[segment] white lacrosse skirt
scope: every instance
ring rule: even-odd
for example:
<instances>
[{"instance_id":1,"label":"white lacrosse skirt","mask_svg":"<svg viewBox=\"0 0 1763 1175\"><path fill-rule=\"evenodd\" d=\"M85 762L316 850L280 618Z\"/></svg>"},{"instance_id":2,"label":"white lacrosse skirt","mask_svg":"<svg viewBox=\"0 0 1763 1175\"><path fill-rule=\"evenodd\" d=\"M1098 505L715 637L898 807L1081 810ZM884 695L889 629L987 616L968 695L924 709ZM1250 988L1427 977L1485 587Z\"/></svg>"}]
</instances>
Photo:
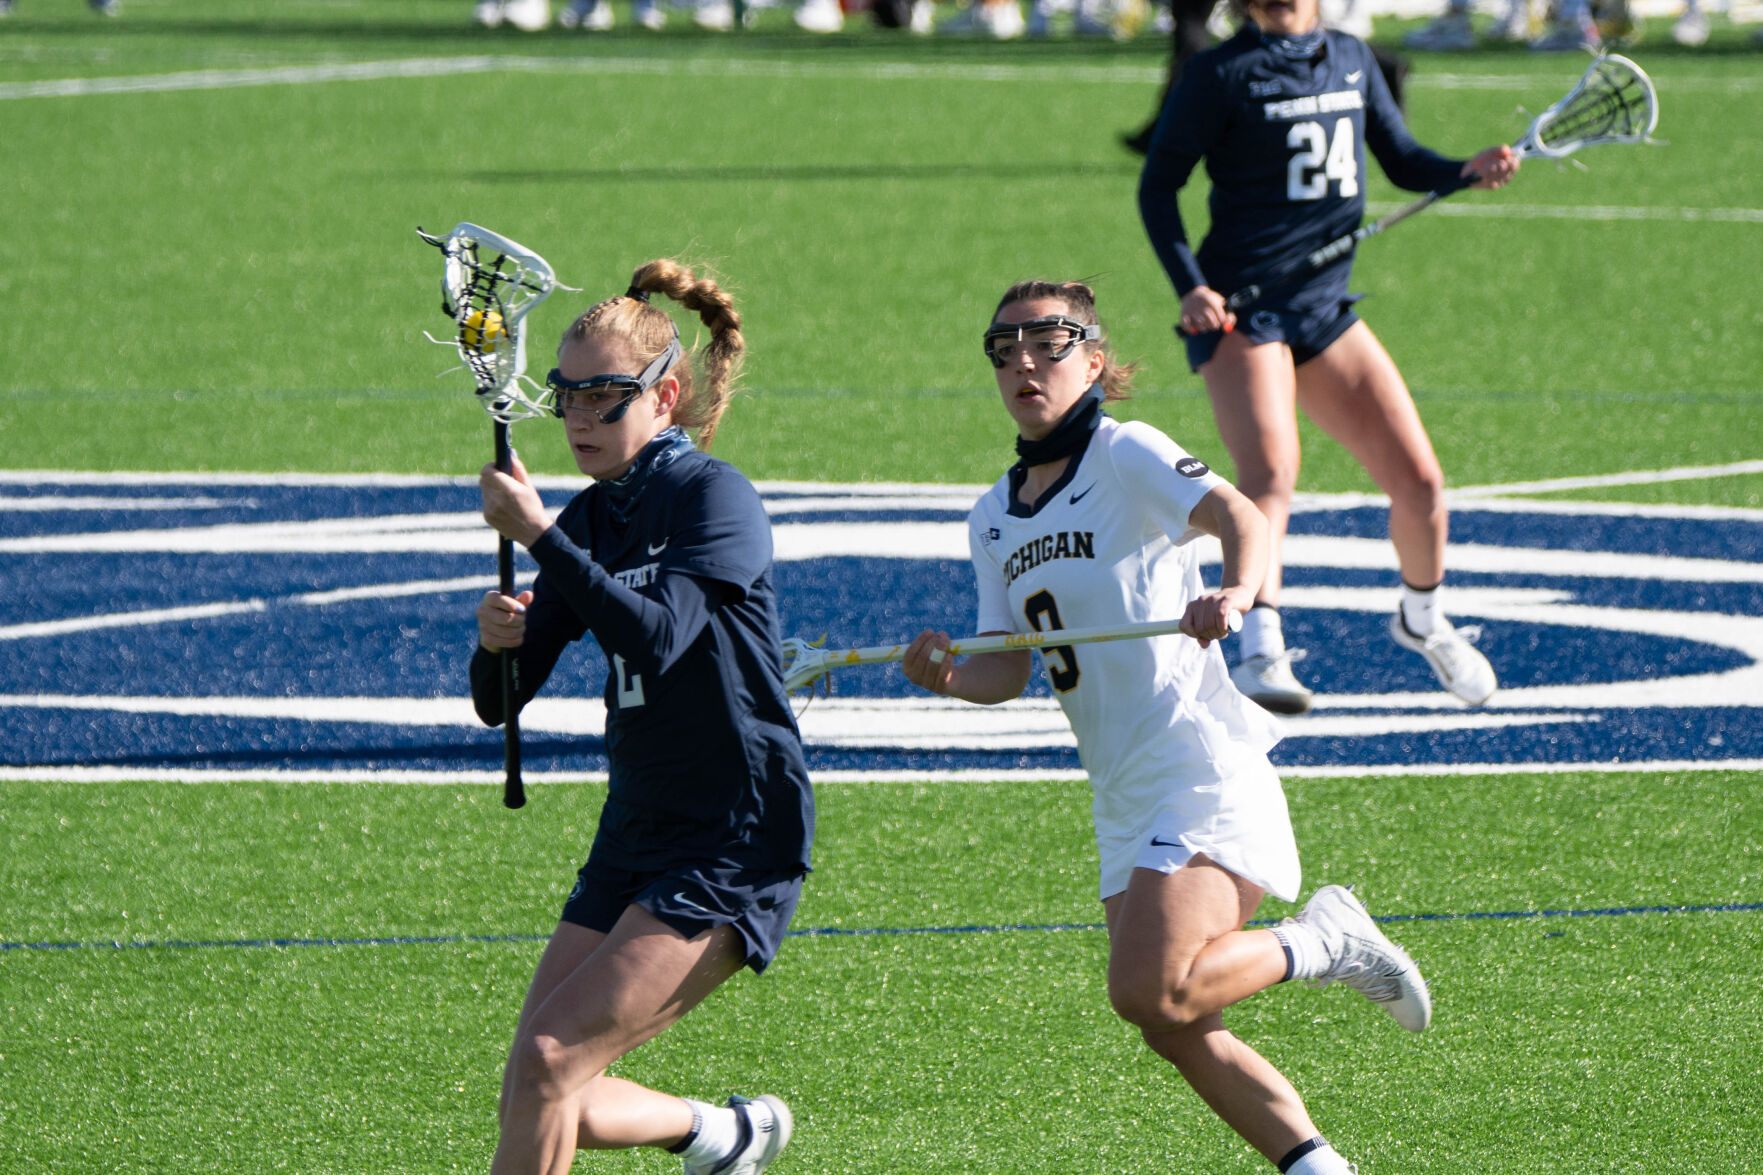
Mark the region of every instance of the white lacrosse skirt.
<instances>
[{"instance_id":1,"label":"white lacrosse skirt","mask_svg":"<svg viewBox=\"0 0 1763 1175\"><path fill-rule=\"evenodd\" d=\"M1280 738L1279 722L1232 686L1219 642L1203 649L1190 637L1170 635L1041 650L1047 677L1076 735L1081 760L1091 781L1102 898L1123 891L1135 866L1173 872L1198 853L1285 901L1297 898L1301 873L1283 789L1266 753ZM1189 514L1222 479L1152 426L1104 419L1084 453L1032 509L1011 503L1008 475L983 496L969 515L970 547L978 584L978 632L1016 632L1118 625L1181 618L1189 601L1204 592Z\"/></svg>"}]
</instances>

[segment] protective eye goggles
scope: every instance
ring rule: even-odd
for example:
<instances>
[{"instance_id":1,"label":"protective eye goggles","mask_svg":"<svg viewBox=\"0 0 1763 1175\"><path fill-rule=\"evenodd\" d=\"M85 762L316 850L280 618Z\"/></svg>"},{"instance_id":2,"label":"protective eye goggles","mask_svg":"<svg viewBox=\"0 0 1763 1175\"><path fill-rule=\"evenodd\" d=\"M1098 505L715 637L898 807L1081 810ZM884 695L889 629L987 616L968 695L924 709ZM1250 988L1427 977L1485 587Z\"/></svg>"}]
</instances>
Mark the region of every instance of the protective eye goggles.
<instances>
[{"instance_id":1,"label":"protective eye goggles","mask_svg":"<svg viewBox=\"0 0 1763 1175\"><path fill-rule=\"evenodd\" d=\"M1101 340L1101 327L1096 324L1084 324L1063 315L1056 315L1015 323L993 323L984 333L984 351L995 368L1002 368L1016 357L1022 347L1038 362L1059 362L1067 358L1079 344L1097 342Z\"/></svg>"},{"instance_id":2,"label":"protective eye goggles","mask_svg":"<svg viewBox=\"0 0 1763 1175\"><path fill-rule=\"evenodd\" d=\"M572 411L590 414L603 424L617 423L636 399L657 382L684 353L676 336L663 352L638 375L604 374L577 381L565 378L559 368L553 368L546 377L546 385L553 393L549 406L552 413L559 418ZM609 405L598 407L608 395L616 397Z\"/></svg>"}]
</instances>

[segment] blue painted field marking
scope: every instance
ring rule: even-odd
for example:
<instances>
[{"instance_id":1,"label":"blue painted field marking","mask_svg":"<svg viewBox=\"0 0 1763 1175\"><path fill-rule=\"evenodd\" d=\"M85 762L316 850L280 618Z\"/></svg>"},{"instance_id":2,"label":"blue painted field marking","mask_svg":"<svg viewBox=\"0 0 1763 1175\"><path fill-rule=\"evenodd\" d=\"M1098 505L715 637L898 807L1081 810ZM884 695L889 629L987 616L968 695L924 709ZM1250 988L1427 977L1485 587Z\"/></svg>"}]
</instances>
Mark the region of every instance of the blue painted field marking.
<instances>
[{"instance_id":1,"label":"blue painted field marking","mask_svg":"<svg viewBox=\"0 0 1763 1175\"><path fill-rule=\"evenodd\" d=\"M0 951L167 950L371 946L463 945L546 942L549 934L530 934L355 937L266 938L228 940L205 940L45 942L0 942ZM1737 903L1606 907L1582 910L1492 911L1375 915L1372 920L1383 923L1512 920L1565 917L1610 917L1653 914L1763 912L1763 903ZM940 927L804 928L787 931L787 937L813 938L1105 931L1104 923L1054 923L1050 924L980 924ZM1277 925L1276 919L1255 919L1245 925L1252 927Z\"/></svg>"},{"instance_id":2,"label":"blue painted field marking","mask_svg":"<svg viewBox=\"0 0 1763 1175\"><path fill-rule=\"evenodd\" d=\"M427 783L464 782L492 769L500 740L469 712L464 653L474 641L469 611L494 549L467 479L299 477L208 478L8 473L0 507L0 597L21 601L0 626L0 771L207 773L249 778L271 770L358 780L378 772ZM1540 770L1620 764L1661 770L1748 763L1763 758L1763 511L1496 499L1482 486L1456 502L1449 612L1483 626L1503 687L1486 708L1466 711L1438 689L1420 660L1394 651L1383 628L1395 585L1382 508L1360 495L1302 501L1288 546L1288 638L1311 651L1304 670L1320 690L1316 713L1290 723L1274 761L1292 772L1530 765ZM978 487L766 483L786 631L854 643L888 643L923 627L965 629L973 606L962 513ZM1076 770L1068 728L1040 682L1025 701L1004 707L941 707L910 689L895 670L841 671L836 694L807 707L800 718L813 769L821 778ZM573 648L528 714L535 774L588 775L605 771L599 702L606 667L595 648ZM1610 483L1720 473L1721 469L1617 475ZM542 487L549 505L560 506L577 483L561 478Z\"/></svg>"}]
</instances>

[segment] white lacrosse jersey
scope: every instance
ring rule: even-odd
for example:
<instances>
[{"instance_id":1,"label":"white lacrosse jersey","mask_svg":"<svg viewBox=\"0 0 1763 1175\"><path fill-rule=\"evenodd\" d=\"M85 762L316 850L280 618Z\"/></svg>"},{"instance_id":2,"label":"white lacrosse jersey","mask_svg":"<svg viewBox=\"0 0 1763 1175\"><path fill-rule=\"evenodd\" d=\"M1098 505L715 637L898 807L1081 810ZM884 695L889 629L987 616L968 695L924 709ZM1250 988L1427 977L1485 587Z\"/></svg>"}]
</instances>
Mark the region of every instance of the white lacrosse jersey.
<instances>
[{"instance_id":1,"label":"white lacrosse jersey","mask_svg":"<svg viewBox=\"0 0 1763 1175\"><path fill-rule=\"evenodd\" d=\"M1040 647L1048 679L1073 729L1094 794L1093 810L1103 869L1103 897L1122 890L1140 839L1178 825L1188 846L1283 898L1297 894L1297 862L1283 792L1265 754L1281 736L1277 721L1233 687L1218 641L1204 649L1190 637L1173 635L1063 647L1050 643ZM1225 480L1152 426L1103 418L1087 447L1033 507L1013 502L1009 474L985 493L969 515L970 549L978 583L977 632L1021 632L1098 627L1181 618L1189 602L1204 591L1189 517L1196 504Z\"/></svg>"}]
</instances>

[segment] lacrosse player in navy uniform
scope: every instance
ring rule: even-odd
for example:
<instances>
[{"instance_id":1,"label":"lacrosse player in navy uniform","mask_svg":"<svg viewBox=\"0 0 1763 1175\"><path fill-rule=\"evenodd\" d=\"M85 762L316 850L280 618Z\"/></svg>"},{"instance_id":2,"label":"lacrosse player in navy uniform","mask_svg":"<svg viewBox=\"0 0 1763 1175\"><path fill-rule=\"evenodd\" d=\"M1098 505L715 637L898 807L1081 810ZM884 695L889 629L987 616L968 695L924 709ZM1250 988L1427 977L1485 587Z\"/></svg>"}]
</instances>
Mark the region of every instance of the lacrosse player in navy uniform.
<instances>
[{"instance_id":1,"label":"lacrosse player in navy uniform","mask_svg":"<svg viewBox=\"0 0 1763 1175\"><path fill-rule=\"evenodd\" d=\"M1109 354L1088 286L1024 281L1007 291L984 338L1003 402L1018 428L1018 463L982 497L969 516L970 550L978 587L978 632L998 634L1103 627L1180 617L1185 635L1059 647L1050 636L1041 647L1049 682L1071 724L1093 792L1102 899L1110 940L1108 988L1112 1004L1234 1130L1289 1175L1339 1175L1350 1168L1322 1138L1289 1080L1223 1025L1222 1010L1282 980L1341 981L1375 1001L1413 1032L1430 1020L1430 995L1413 961L1381 932L1352 893L1338 885L1319 888L1297 918L1272 929L1244 929L1266 891L1290 901L1299 893L1300 868L1283 789L1265 753L1278 739L1277 721L1234 688L1219 648L1231 615L1251 606L1267 560L1267 523L1245 496L1162 433L1143 423L1117 423L1102 411L1103 402L1127 397L1132 373ZM947 633L926 631L915 637L902 662L908 679L934 693L992 705L1021 695L1033 665L1028 649L953 659ZM1203 586L1194 538L1217 535L1224 551L1220 587Z\"/></svg>"},{"instance_id":2,"label":"lacrosse player in navy uniform","mask_svg":"<svg viewBox=\"0 0 1763 1175\"><path fill-rule=\"evenodd\" d=\"M769 519L753 486L731 466L699 452L687 430L708 447L743 352L738 318L727 295L670 260L638 268L628 294L592 306L566 332L548 381L578 468L596 481L551 520L517 460L510 477L489 464L480 474L485 517L501 534L524 545L541 568L533 589L512 598L491 591L476 608L481 645L470 666L474 703L486 724L502 722L499 651L517 649L520 703L539 691L566 645L591 632L611 664L604 691L610 783L592 847L533 978L518 1024L502 1090L496 1174L567 1172L575 1150L662 1146L682 1155L687 1175L755 1175L773 1162L793 1127L786 1104L772 1096L715 1106L664 1094L608 1074L611 1063L669 1027L744 965L761 972L779 949L808 868L814 808L798 732L784 691ZM711 333L696 382L670 316L647 302L655 290L698 312Z\"/></svg>"},{"instance_id":3,"label":"lacrosse player in navy uniform","mask_svg":"<svg viewBox=\"0 0 1763 1175\"><path fill-rule=\"evenodd\" d=\"M1443 686L1470 705L1484 703L1496 688L1495 671L1470 642L1475 632L1453 628L1439 606L1448 524L1440 467L1409 392L1390 356L1352 308L1350 253L1296 287L1271 288L1241 321L1225 307L1226 297L1248 285L1264 283L1298 259L1358 227L1363 216L1366 147L1396 186L1415 191L1502 187L1517 170L1518 158L1508 146L1491 147L1469 160L1449 159L1419 145L1408 132L1367 45L1349 35L1320 26L1317 0L1231 0L1248 19L1234 38L1192 57L1167 99L1148 153L1137 197L1151 241L1181 300L1180 321L1190 364L1205 382L1222 439L1235 461L1237 484L1270 521L1272 542L1267 576L1245 621L1235 679L1242 691L1278 713L1307 711L1312 695L1293 675L1279 620L1280 554L1299 466L1298 407L1349 451L1391 500L1389 525L1404 588L1389 630L1397 644L1423 654ZM1197 253L1189 247L1176 196L1202 159L1211 179L1211 228Z\"/></svg>"}]
</instances>

